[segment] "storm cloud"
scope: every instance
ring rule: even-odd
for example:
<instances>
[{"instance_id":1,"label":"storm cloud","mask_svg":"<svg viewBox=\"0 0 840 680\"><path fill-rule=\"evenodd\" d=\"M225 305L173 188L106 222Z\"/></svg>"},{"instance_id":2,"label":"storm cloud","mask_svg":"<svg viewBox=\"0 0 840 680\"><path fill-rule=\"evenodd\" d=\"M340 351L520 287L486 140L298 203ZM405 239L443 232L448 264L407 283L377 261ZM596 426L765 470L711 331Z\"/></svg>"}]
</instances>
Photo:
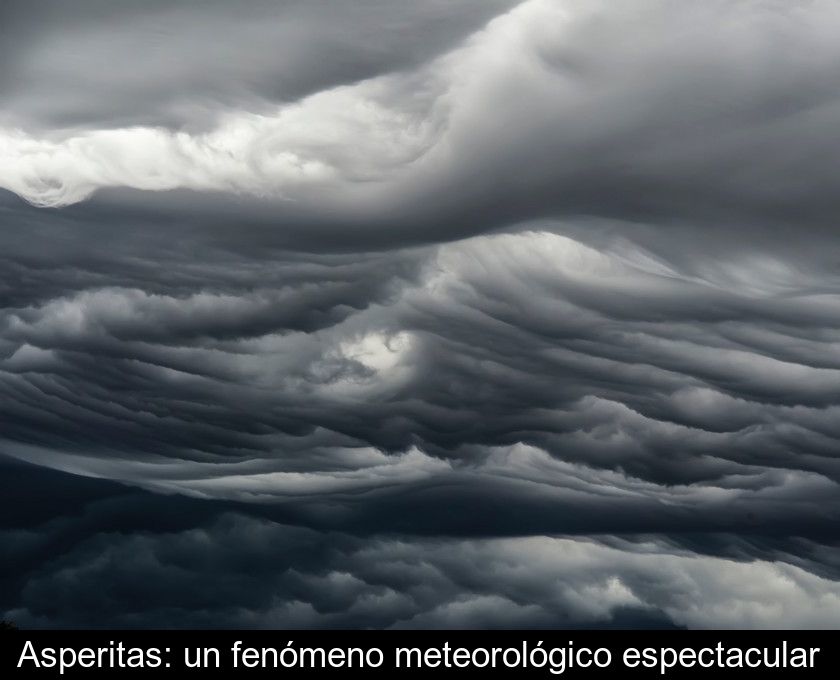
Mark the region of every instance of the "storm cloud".
<instances>
[{"instance_id":1,"label":"storm cloud","mask_svg":"<svg viewBox=\"0 0 840 680\"><path fill-rule=\"evenodd\" d=\"M0 121L0 352L0 451L9 488L2 538L11 555L0 582L3 615L27 626L373 627L837 626L840 594L840 240L836 232L840 54L835 38L840 15L834 2L573 2L261 3L101 3L5 3L0 15L4 108Z\"/></svg>"}]
</instances>

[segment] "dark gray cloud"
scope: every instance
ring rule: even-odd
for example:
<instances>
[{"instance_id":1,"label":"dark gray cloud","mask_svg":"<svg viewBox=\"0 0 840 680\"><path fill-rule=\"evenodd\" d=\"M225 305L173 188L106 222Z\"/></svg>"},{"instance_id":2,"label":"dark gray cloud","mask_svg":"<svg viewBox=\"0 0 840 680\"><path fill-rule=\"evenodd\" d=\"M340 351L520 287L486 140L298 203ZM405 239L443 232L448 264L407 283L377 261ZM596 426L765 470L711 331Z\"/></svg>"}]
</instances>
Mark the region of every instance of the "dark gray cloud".
<instances>
[{"instance_id":1,"label":"dark gray cloud","mask_svg":"<svg viewBox=\"0 0 840 680\"><path fill-rule=\"evenodd\" d=\"M147 126L107 128L91 122L71 131L4 130L4 186L39 204L62 205L78 202L98 189L233 191L258 198L251 201L135 195L130 201L154 217L156 203L172 221L230 222L248 219L270 231L295 231L298 239L315 231L351 245L363 239L448 239L543 216L595 215L687 226L751 243L755 230L775 235L801 224L824 234L831 231L837 193L834 141L835 87L840 61L833 30L840 18L830 1L784 6L771 2L693 4L643 0L614 7L614 3L552 3L533 0L501 14L482 28L483 14L467 3L385 3L390 10L342 9L357 19L336 22L322 4L282 5L283 12L307 12L315 28L300 29L307 36L342 25L340 34L362 50L377 42L355 35L355 27L386 36L391 11L420 35L424 24L414 16L448 11L472 16L474 33L403 69L339 87L323 86L266 111L238 98L239 106L211 106L220 117L216 124L194 133ZM21 76L24 89L53 101L55 89ZM76 88L86 71L71 64L68 79ZM171 49L192 56L189 42L167 41ZM286 22L257 22L266 32L285 30ZM101 108L127 97L90 98ZM329 57L330 52L314 38L305 45ZM172 72L172 82L189 91L184 76ZM223 83L243 83L243 79L222 72ZM130 30L141 30L143 21L131 21ZM62 36L73 32L56 21ZM244 22L260 13L241 12ZM67 62L53 56L50 66ZM217 9L201 10L210 19ZM275 66L285 74L292 66Z\"/></svg>"},{"instance_id":2,"label":"dark gray cloud","mask_svg":"<svg viewBox=\"0 0 840 680\"><path fill-rule=\"evenodd\" d=\"M77 480L52 472L4 464L7 491L26 481L29 490L49 491L51 509L63 517L47 521L31 514L10 521L6 511L15 505L9 495L3 495L4 525L0 530L8 554L0 578L0 606L21 625L91 627L336 627L340 628L483 627L588 627L759 626L774 625L831 627L837 625L837 583L819 571L828 546L814 542L764 541L727 534L689 543L654 537L584 539L559 536L454 539L388 535L362 535L292 526L253 516L247 504L236 508L177 496L153 497L102 481ZM773 597L774 616L767 616L767 597Z\"/></svg>"},{"instance_id":3,"label":"dark gray cloud","mask_svg":"<svg viewBox=\"0 0 840 680\"><path fill-rule=\"evenodd\" d=\"M834 230L837 48L831 30L840 20L833 3L557 3L532 0L520 3L256 3L234 13L222 3L80 4L3 5L12 34L0 78L11 94L0 134L0 226L0 453L40 467L8 466L15 499L4 530L14 553L3 576L4 611L25 625L573 626L578 625L776 626L836 625L840 511L840 327L840 242Z\"/></svg>"},{"instance_id":4,"label":"dark gray cloud","mask_svg":"<svg viewBox=\"0 0 840 680\"><path fill-rule=\"evenodd\" d=\"M57 0L40 0L34 3L13 1L2 3L3 64L0 73L5 102L3 116L10 123L27 128L146 125L198 128L213 124L220 108L264 108L273 103L293 101L322 90L414 67L450 48L499 12L514 5L514 0L402 3L372 0L350 4L336 0L285 1L247 0L234 6L224 2L191 0L175 2L115 3L99 0L84 0L71 6Z\"/></svg>"}]
</instances>

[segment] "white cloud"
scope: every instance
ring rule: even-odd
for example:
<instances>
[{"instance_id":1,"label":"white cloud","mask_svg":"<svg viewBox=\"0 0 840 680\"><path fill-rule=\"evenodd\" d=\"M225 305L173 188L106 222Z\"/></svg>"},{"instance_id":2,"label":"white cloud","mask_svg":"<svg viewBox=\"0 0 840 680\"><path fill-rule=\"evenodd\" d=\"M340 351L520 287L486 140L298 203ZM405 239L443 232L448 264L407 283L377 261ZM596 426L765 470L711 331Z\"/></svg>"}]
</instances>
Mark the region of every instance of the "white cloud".
<instances>
[{"instance_id":1,"label":"white cloud","mask_svg":"<svg viewBox=\"0 0 840 680\"><path fill-rule=\"evenodd\" d=\"M429 144L429 132L423 121L377 101L383 82L371 82L316 94L298 103L278 109L274 115L229 112L215 130L201 135L144 127L83 132L51 139L35 138L19 130L0 130L0 185L38 206L59 207L82 201L100 187L128 187L152 192L184 188L205 191L243 192L266 197L287 197L297 187L379 179L388 170L417 156Z\"/></svg>"},{"instance_id":2,"label":"white cloud","mask_svg":"<svg viewBox=\"0 0 840 680\"><path fill-rule=\"evenodd\" d=\"M627 4L529 1L496 18L451 51L419 67L325 90L270 111L217 110L217 126L205 133L138 127L31 134L20 130L0 129L0 184L36 205L57 207L79 202L102 187L127 187L155 192L183 188L312 201L317 206L343 195L349 203L369 201L381 206L419 192L429 196L456 182L468 185L477 168L488 169L487 182L523 184L527 178L561 187L568 180L632 166L641 178L688 176L709 166L728 189L762 193L782 181L790 183L789 165L814 149L813 139L791 122L809 111L789 111L758 125L756 107L778 105L780 87L799 87L803 68L827 73L839 54L829 28L840 23L836 4L815 2L807 13L765 2L702 5L643 0ZM739 159L760 155L770 134L790 152L745 167ZM796 57L782 64L766 57L767 41L774 35ZM822 131L829 119L816 115L807 128ZM813 84L813 100L829 96L819 81ZM805 45L815 54L810 62L799 54ZM697 97L710 87L712 93L698 105ZM733 120L733 110L745 112Z\"/></svg>"}]
</instances>

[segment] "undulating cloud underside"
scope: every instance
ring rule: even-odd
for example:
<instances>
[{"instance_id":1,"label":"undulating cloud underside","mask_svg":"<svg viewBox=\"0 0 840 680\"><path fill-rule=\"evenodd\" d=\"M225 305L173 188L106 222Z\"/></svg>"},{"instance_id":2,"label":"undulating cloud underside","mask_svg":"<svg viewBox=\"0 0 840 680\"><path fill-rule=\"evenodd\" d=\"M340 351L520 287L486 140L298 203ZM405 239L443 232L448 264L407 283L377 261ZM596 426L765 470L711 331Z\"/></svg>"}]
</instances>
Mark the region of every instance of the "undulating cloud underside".
<instances>
[{"instance_id":1,"label":"undulating cloud underside","mask_svg":"<svg viewBox=\"0 0 840 680\"><path fill-rule=\"evenodd\" d=\"M835 627L840 625L840 160L840 6L833 2L598 0L138 2L11 0L0 6L0 473L1 614L21 626L212 627Z\"/></svg>"}]
</instances>

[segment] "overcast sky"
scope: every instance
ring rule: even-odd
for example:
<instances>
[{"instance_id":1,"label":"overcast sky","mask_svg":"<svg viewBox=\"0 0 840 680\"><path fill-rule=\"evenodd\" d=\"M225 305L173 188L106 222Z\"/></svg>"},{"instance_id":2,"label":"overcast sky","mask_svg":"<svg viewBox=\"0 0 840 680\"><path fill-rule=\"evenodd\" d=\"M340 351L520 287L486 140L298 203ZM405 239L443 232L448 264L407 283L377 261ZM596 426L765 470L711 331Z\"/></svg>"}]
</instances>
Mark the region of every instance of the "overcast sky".
<instances>
[{"instance_id":1,"label":"overcast sky","mask_svg":"<svg viewBox=\"0 0 840 680\"><path fill-rule=\"evenodd\" d=\"M8 0L0 4L0 536L0 616L24 627L840 627L840 183L840 5L832 0L626 0L361 0L209 1Z\"/></svg>"}]
</instances>

